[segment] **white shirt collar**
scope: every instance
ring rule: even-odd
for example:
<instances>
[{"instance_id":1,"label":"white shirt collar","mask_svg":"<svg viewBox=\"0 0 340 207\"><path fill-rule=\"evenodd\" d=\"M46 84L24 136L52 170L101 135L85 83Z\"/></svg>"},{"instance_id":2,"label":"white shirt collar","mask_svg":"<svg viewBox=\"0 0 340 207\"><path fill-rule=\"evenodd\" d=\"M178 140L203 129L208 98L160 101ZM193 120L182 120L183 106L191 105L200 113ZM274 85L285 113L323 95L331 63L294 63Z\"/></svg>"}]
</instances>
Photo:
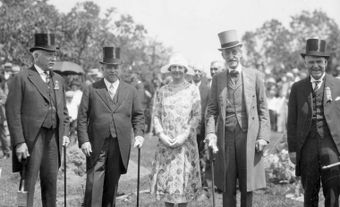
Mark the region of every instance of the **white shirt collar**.
<instances>
[{"instance_id":1,"label":"white shirt collar","mask_svg":"<svg viewBox=\"0 0 340 207\"><path fill-rule=\"evenodd\" d=\"M104 78L105 86L106 84L107 89L110 89L110 86L113 85L115 91L116 90L117 90L119 83L120 82L118 78L117 81L116 81L113 83L110 82Z\"/></svg>"},{"instance_id":2,"label":"white shirt collar","mask_svg":"<svg viewBox=\"0 0 340 207\"><path fill-rule=\"evenodd\" d=\"M44 70L42 70L39 66L38 67L35 63L34 66L39 74L44 74Z\"/></svg>"},{"instance_id":3,"label":"white shirt collar","mask_svg":"<svg viewBox=\"0 0 340 207\"><path fill-rule=\"evenodd\" d=\"M320 79L317 81L321 81L321 84L324 80L324 78L326 73L324 72ZM314 83L314 82L318 80L314 79L310 74L310 82Z\"/></svg>"}]
</instances>

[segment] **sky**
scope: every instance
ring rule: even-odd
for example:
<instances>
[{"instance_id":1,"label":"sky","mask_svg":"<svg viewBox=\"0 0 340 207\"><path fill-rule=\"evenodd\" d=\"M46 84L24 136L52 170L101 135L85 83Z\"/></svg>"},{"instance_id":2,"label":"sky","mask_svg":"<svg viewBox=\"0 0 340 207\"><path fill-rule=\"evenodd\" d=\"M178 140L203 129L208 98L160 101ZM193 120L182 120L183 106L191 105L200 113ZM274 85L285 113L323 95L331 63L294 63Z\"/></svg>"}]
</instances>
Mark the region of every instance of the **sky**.
<instances>
[{"instance_id":1,"label":"sky","mask_svg":"<svg viewBox=\"0 0 340 207\"><path fill-rule=\"evenodd\" d=\"M220 52L217 49L220 45L217 34L222 31L236 29L240 38L247 31L254 31L256 28L261 27L264 22L271 19L277 19L287 26L292 16L299 14L302 10L313 11L317 9L326 12L328 16L335 20L340 27L340 0L233 0L235 1L227 0L95 0L94 2L100 6L103 12L108 8L115 7L119 13L131 15L137 23L143 24L146 28L150 36L161 42L165 45L173 48L174 52L180 53L188 59L189 63L202 68L207 71L211 60L222 60ZM55 5L58 10L62 12L68 12L78 2L82 0L49 0L49 3Z\"/></svg>"}]
</instances>

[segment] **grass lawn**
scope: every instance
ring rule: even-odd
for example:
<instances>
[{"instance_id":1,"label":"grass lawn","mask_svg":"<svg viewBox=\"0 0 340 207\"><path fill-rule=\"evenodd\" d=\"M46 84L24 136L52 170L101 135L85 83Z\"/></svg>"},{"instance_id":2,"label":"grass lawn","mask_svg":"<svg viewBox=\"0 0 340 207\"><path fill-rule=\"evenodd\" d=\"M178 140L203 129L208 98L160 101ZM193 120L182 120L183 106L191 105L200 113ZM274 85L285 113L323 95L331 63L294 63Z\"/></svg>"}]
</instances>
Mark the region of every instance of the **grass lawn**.
<instances>
[{"instance_id":1,"label":"grass lawn","mask_svg":"<svg viewBox=\"0 0 340 207\"><path fill-rule=\"evenodd\" d=\"M285 194L291 185L276 185L268 184L268 189L254 192L254 202L253 206L257 207L298 207L302 206L302 203L285 198ZM2 175L0 179L0 207L9 207L16 206L16 194L18 186L19 178L18 174L11 173L11 159L0 160L0 166L2 169ZM132 176L130 180L120 182L118 192L124 193L124 196L117 200L117 207L125 207L136 206L136 176ZM68 190L68 206L80 206L84 191L84 177L77 179L72 178L67 186ZM157 142L158 142L157 138L153 137L151 138L147 138L141 152L141 165L150 170L154 154ZM140 189L142 192L140 195L140 206L146 207L149 206L163 206L163 204L155 200L154 196L148 193L149 185L149 180L148 176L141 177L141 184ZM58 206L63 206L63 189L62 178L58 182ZM201 202L195 201L188 206L195 207L206 207L211 206L211 200L199 201ZM41 207L40 196L40 191L39 184L37 184L35 198L35 207ZM131 160L137 163L137 149L131 149ZM216 194L216 206L222 206L222 194Z\"/></svg>"}]
</instances>

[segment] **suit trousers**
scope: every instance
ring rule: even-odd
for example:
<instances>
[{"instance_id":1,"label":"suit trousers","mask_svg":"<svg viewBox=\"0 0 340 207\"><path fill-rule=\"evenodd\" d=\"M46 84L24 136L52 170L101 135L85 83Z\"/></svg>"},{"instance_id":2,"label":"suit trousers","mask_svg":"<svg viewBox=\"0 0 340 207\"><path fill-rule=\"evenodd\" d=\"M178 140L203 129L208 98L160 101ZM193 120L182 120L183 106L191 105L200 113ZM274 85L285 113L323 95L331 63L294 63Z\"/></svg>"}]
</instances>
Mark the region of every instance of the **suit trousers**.
<instances>
[{"instance_id":1,"label":"suit trousers","mask_svg":"<svg viewBox=\"0 0 340 207\"><path fill-rule=\"evenodd\" d=\"M238 179L239 189L241 193L241 207L252 207L252 200L253 192L247 192L247 165L246 161L247 155L247 132L243 132L235 116L229 118L226 121L226 125L225 132L226 136L225 140L226 144L226 155L229 161L227 164L225 191L223 194L223 207L236 207L236 185Z\"/></svg>"},{"instance_id":2,"label":"suit trousers","mask_svg":"<svg viewBox=\"0 0 340 207\"><path fill-rule=\"evenodd\" d=\"M324 195L325 199L325 206L330 207L338 207L339 205L338 198L339 200L340 186L340 168L339 166L323 170L320 168L324 165L326 165L340 161L338 153L334 142L331 136L328 131L321 136L317 131L315 125L312 125L312 130L307 137L304 145L301 151L300 168L301 166L301 178L303 187L305 192L304 195L304 207L317 207L319 202L319 198L320 182L321 180Z\"/></svg>"},{"instance_id":3,"label":"suit trousers","mask_svg":"<svg viewBox=\"0 0 340 207\"><path fill-rule=\"evenodd\" d=\"M101 151L98 159L96 163L92 168L87 171L87 176L85 193L84 204L85 207L96 207L100 206L105 207L114 207L115 203L119 179L123 169L123 165L121 157L117 138L115 138L111 137L105 139L105 142Z\"/></svg>"},{"instance_id":4,"label":"suit trousers","mask_svg":"<svg viewBox=\"0 0 340 207\"><path fill-rule=\"evenodd\" d=\"M51 129L41 128L36 139L29 158L28 157L26 165L25 184L25 189L28 193L28 197L27 204L28 207L33 207L35 184L39 173L40 175L41 197L43 207L56 207L57 173L58 175L59 160L57 138L57 129Z\"/></svg>"}]
</instances>

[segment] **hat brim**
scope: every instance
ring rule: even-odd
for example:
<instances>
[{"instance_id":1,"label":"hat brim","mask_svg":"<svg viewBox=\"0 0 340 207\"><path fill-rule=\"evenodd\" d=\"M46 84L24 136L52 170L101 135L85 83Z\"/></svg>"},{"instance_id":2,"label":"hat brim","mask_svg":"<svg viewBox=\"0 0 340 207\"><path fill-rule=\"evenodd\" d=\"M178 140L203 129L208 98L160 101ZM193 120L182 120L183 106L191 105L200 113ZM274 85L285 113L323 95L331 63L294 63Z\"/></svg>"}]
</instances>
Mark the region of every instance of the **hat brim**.
<instances>
[{"instance_id":1,"label":"hat brim","mask_svg":"<svg viewBox=\"0 0 340 207\"><path fill-rule=\"evenodd\" d=\"M233 48L239 46L243 46L243 44L239 42L238 44L237 42L237 44L226 47L218 48L219 51L224 51L222 50Z\"/></svg>"},{"instance_id":2,"label":"hat brim","mask_svg":"<svg viewBox=\"0 0 340 207\"><path fill-rule=\"evenodd\" d=\"M302 53L300 54L302 58L305 58L305 56L311 56L320 57L324 57L328 59L330 56L330 55L326 53L314 52L311 52L307 53Z\"/></svg>"},{"instance_id":3,"label":"hat brim","mask_svg":"<svg viewBox=\"0 0 340 207\"><path fill-rule=\"evenodd\" d=\"M41 50L51 52L55 52L60 49L58 48L60 47L47 47L49 48L45 47L33 47L28 50L31 52L32 52L36 50Z\"/></svg>"},{"instance_id":4,"label":"hat brim","mask_svg":"<svg viewBox=\"0 0 340 207\"><path fill-rule=\"evenodd\" d=\"M174 64L168 64L162 67L161 68L160 72L163 73L168 73L170 72L170 68L172 65L176 65ZM189 67L185 65L182 65L186 68L186 72L184 73L188 74L192 74L194 73L192 69Z\"/></svg>"},{"instance_id":5,"label":"hat brim","mask_svg":"<svg viewBox=\"0 0 340 207\"><path fill-rule=\"evenodd\" d=\"M118 62L105 62L101 61L98 63L108 65L119 65L123 63L116 61Z\"/></svg>"}]
</instances>

